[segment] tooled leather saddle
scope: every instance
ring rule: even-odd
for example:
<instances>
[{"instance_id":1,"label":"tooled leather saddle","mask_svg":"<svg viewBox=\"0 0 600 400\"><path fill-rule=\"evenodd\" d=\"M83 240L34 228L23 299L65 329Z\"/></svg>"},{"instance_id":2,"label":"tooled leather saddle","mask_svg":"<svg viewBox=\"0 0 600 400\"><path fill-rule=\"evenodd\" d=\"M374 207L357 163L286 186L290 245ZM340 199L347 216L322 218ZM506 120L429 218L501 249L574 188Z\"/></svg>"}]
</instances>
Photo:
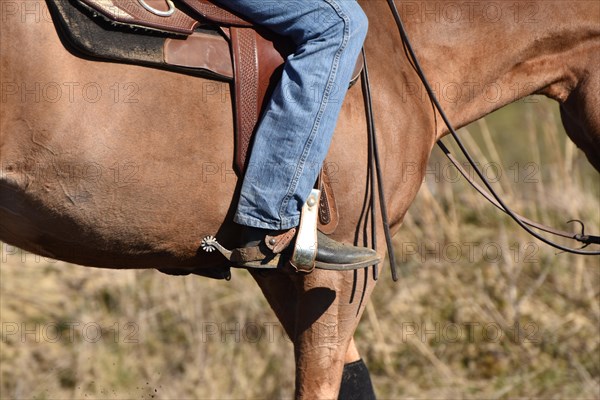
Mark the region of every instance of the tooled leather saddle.
<instances>
[{"instance_id":1,"label":"tooled leather saddle","mask_svg":"<svg viewBox=\"0 0 600 400\"><path fill-rule=\"evenodd\" d=\"M285 59L294 49L288 40L254 24L207 0L180 0L176 5L170 0L47 0L51 10L57 18L63 34L74 49L86 55L120 62L146 65L233 83L234 89L235 163L238 173L243 173L250 144L264 103L276 83ZM329 177L326 170L321 170L317 184L322 192L319 211L319 229L326 234L333 232L338 224L338 215ZM357 79L362 67L362 58L359 58L352 83Z\"/></svg>"}]
</instances>

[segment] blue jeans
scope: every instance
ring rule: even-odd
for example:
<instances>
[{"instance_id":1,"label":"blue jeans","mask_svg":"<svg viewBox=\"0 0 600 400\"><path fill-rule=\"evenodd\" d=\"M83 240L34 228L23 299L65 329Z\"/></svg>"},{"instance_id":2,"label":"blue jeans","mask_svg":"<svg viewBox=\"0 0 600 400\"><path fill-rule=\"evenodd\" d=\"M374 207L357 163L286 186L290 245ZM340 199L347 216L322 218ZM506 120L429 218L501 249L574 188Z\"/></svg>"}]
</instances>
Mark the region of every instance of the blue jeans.
<instances>
[{"instance_id":1,"label":"blue jeans","mask_svg":"<svg viewBox=\"0 0 600 400\"><path fill-rule=\"evenodd\" d=\"M246 226L270 229L286 229L298 226L300 219L300 211L314 185L329 148L335 127L354 67L367 33L368 21L363 11L355 0L215 0L226 7L250 20L292 40L297 48L287 59L283 69L283 75L270 100L259 123L242 185L238 207L233 221Z\"/></svg>"}]
</instances>

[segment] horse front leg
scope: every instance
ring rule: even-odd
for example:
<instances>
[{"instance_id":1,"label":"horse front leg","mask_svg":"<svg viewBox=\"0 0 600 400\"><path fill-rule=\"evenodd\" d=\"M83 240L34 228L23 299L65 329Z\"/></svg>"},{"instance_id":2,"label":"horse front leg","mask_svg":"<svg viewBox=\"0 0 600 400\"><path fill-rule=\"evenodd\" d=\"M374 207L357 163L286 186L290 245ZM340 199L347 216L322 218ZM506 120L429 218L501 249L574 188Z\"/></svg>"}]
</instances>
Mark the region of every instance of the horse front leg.
<instances>
[{"instance_id":1,"label":"horse front leg","mask_svg":"<svg viewBox=\"0 0 600 400\"><path fill-rule=\"evenodd\" d=\"M574 143L584 152L590 162L596 170L600 171L600 111L600 95L600 78L599 74L590 73L592 74L574 90L561 105L560 109L562 121L566 132ZM600 57L597 57L597 62L600 62Z\"/></svg>"},{"instance_id":2,"label":"horse front leg","mask_svg":"<svg viewBox=\"0 0 600 400\"><path fill-rule=\"evenodd\" d=\"M356 362L361 359L352 337L364 308L375 284L372 280L366 279L367 275L364 271L341 273L315 271L307 276L282 272L260 272L250 271L294 344L296 359L296 395L300 398L336 398L339 389L344 366L351 366L356 370ZM372 393L372 388L368 372L364 366L363 374L352 373L353 380L348 380L350 386L360 386L362 390ZM349 392L356 392L352 387Z\"/></svg>"},{"instance_id":3,"label":"horse front leg","mask_svg":"<svg viewBox=\"0 0 600 400\"><path fill-rule=\"evenodd\" d=\"M349 347L356 328L375 283L366 271L346 272L336 272L316 270L310 274L302 277L297 281L297 296L296 333L294 339L296 362L296 397L304 399L335 399L338 395L344 367L350 357L353 362L359 358L355 346Z\"/></svg>"}]
</instances>

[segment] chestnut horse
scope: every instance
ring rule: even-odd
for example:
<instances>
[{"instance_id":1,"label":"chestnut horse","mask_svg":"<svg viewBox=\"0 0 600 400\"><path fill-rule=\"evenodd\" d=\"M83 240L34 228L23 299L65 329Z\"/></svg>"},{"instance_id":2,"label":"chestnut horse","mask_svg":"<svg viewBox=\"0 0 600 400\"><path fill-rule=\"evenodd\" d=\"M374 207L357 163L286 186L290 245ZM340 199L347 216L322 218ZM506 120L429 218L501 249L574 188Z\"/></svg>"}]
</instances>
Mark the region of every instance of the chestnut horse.
<instances>
[{"instance_id":1,"label":"chestnut horse","mask_svg":"<svg viewBox=\"0 0 600 400\"><path fill-rule=\"evenodd\" d=\"M0 240L34 253L82 265L111 268L155 268L180 272L221 265L219 256L199 251L202 238L215 233L225 246L233 244L237 235L231 216L236 205L237 177L233 170L232 111L228 84L160 70L84 59L65 49L43 3L2 1L1 45L0 208ZM451 121L459 128L511 102L531 94L544 94L560 103L563 122L570 138L582 149L596 169L600 169L600 35L599 1L539 1L485 2L397 1L399 8L422 65ZM334 399L338 392L344 364L360 358L351 338L375 284L371 271L337 272L318 270L308 275L279 271L252 274L295 345L297 397ZM369 63L375 116L392 231L396 233L421 184L432 145L448 132L440 123L408 59L386 0L359 1L371 22L365 47ZM365 110L360 84L348 92L329 155L341 221L333 237L344 242L362 241L360 226L368 173Z\"/></svg>"}]
</instances>

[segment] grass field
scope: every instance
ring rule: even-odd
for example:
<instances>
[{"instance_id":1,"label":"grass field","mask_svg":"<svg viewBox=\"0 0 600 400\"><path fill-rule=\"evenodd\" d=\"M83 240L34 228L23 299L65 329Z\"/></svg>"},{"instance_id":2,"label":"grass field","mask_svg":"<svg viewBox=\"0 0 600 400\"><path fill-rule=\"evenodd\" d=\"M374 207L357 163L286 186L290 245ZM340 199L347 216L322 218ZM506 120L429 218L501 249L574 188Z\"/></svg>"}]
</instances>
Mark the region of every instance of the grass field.
<instances>
[{"instance_id":1,"label":"grass field","mask_svg":"<svg viewBox=\"0 0 600 400\"><path fill-rule=\"evenodd\" d=\"M600 257L586 258L557 252L528 236L471 190L435 149L424 184L394 244L401 264L401 281L393 284L386 269L357 331L357 344L370 369L377 394L382 399L600 399ZM4 245L0 270L0 316L2 339L0 345L0 399L193 399L292 398L294 377L292 347L253 280L243 271L235 271L231 282L220 282L196 277L172 278L154 271L115 271L88 269L38 257ZM475 150L475 156L514 209L544 223L565 228L565 221L576 217L587 222L590 234L600 231L600 178L561 130L556 106L537 98L530 102L519 102L463 130L461 135Z\"/></svg>"}]
</instances>

